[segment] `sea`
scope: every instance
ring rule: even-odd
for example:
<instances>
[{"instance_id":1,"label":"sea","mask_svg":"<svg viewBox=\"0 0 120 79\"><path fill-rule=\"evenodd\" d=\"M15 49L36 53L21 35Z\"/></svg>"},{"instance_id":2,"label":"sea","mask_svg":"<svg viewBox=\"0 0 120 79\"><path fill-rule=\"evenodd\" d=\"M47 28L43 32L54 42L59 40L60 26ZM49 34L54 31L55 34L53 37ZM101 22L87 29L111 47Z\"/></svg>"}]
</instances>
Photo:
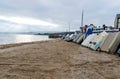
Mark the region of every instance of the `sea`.
<instances>
[{"instance_id":1,"label":"sea","mask_svg":"<svg viewBox=\"0 0 120 79\"><path fill-rule=\"evenodd\" d=\"M22 43L32 42L39 41L52 40L50 39L49 39L48 35L37 35L23 34L0 34L0 45L9 44Z\"/></svg>"}]
</instances>

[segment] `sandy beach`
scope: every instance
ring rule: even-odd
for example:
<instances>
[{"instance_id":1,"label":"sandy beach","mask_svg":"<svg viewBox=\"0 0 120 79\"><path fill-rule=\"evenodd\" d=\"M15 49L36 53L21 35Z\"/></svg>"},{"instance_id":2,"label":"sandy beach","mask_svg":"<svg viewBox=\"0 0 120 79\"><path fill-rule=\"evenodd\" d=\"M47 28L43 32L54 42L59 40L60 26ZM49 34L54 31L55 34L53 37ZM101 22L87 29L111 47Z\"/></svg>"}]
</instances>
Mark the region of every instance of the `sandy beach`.
<instances>
[{"instance_id":1,"label":"sandy beach","mask_svg":"<svg viewBox=\"0 0 120 79\"><path fill-rule=\"evenodd\" d=\"M0 79L120 79L120 57L118 57L115 55L107 54L103 52L99 52L93 51L87 48L81 46L77 44L70 42L66 42L62 40L58 39L56 40L44 41L40 42L24 43L18 44L14 44L4 45L0 46Z\"/></svg>"}]
</instances>

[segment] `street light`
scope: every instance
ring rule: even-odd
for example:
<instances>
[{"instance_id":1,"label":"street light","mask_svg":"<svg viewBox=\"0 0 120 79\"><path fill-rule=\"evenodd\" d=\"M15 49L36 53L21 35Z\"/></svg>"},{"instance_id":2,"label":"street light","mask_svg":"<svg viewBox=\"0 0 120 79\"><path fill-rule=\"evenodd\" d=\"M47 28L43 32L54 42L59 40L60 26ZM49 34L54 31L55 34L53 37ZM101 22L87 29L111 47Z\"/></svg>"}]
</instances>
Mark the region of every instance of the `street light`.
<instances>
[{"instance_id":1,"label":"street light","mask_svg":"<svg viewBox=\"0 0 120 79\"><path fill-rule=\"evenodd\" d=\"M76 22L77 24L78 20L71 20L72 21L69 21L68 25L68 29L69 33L71 30L71 26L74 26ZM79 21L80 23L80 20Z\"/></svg>"},{"instance_id":2,"label":"street light","mask_svg":"<svg viewBox=\"0 0 120 79\"><path fill-rule=\"evenodd\" d=\"M69 33L70 31L70 21L69 23Z\"/></svg>"}]
</instances>

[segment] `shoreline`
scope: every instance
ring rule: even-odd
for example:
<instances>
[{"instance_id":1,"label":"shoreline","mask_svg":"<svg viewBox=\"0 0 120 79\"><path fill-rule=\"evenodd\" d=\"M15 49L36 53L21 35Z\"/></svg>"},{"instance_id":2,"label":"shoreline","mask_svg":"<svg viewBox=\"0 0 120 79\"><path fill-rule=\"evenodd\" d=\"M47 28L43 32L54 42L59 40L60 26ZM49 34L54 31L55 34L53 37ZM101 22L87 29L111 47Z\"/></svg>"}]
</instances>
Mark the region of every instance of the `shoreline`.
<instances>
[{"instance_id":1,"label":"shoreline","mask_svg":"<svg viewBox=\"0 0 120 79\"><path fill-rule=\"evenodd\" d=\"M78 44L72 43L73 42L68 42L58 39L55 40L43 41L36 42L24 43L5 45L4 44L3 49L0 49L0 79L111 79L111 78L115 79L119 79L120 77L120 58L114 55L103 53L105 52L101 52L93 51L87 48L83 47Z\"/></svg>"},{"instance_id":2,"label":"shoreline","mask_svg":"<svg viewBox=\"0 0 120 79\"><path fill-rule=\"evenodd\" d=\"M2 44L0 45L0 49L4 49L12 47L16 47L19 46L32 44L37 43L42 43L54 40L54 39L50 40L43 40L39 41L27 42L16 43L6 44Z\"/></svg>"}]
</instances>

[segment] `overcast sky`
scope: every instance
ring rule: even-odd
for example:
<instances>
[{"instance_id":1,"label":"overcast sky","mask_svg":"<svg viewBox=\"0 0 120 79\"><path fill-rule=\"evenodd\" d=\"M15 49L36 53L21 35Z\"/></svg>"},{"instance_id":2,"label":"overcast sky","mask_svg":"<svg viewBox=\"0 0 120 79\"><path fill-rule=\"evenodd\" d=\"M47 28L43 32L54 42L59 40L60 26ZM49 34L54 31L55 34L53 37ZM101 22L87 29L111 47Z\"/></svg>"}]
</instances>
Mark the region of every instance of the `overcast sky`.
<instances>
[{"instance_id":1,"label":"overcast sky","mask_svg":"<svg viewBox=\"0 0 120 79\"><path fill-rule=\"evenodd\" d=\"M119 13L120 13L120 0L0 0L0 31L3 32L28 32L53 31L67 31L70 23L71 29L72 30L79 29L79 28L81 25L81 15L83 8L84 10L84 26L85 24L89 25L91 23L92 23L97 26L101 26L104 24L109 25L107 26L112 25L113 27L114 23L115 15Z\"/></svg>"}]
</instances>

